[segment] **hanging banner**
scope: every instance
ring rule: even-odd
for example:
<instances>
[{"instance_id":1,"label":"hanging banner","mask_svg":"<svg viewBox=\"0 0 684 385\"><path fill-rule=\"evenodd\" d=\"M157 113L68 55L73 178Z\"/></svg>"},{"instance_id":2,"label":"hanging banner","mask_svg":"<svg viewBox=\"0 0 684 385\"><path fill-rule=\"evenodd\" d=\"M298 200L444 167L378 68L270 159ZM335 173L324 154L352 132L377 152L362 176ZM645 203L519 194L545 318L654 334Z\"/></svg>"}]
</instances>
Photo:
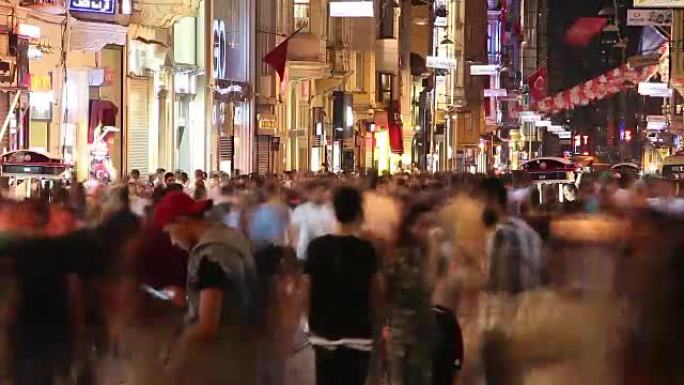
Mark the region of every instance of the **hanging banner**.
<instances>
[{"instance_id":1,"label":"hanging banner","mask_svg":"<svg viewBox=\"0 0 684 385\"><path fill-rule=\"evenodd\" d=\"M657 9L629 9L627 12L627 26L672 26L673 10Z\"/></svg>"},{"instance_id":2,"label":"hanging banner","mask_svg":"<svg viewBox=\"0 0 684 385\"><path fill-rule=\"evenodd\" d=\"M684 0L634 0L634 8L647 8L651 7L664 8L684 8Z\"/></svg>"}]
</instances>

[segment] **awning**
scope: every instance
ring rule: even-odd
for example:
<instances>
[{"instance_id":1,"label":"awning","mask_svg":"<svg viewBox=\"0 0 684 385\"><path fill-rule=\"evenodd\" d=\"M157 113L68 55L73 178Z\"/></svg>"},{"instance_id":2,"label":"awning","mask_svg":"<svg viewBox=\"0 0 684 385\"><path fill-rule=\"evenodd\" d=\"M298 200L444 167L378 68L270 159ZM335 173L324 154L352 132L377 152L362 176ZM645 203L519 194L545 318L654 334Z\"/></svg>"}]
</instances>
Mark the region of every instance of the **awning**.
<instances>
[{"instance_id":1,"label":"awning","mask_svg":"<svg viewBox=\"0 0 684 385\"><path fill-rule=\"evenodd\" d=\"M114 24L82 21L71 17L70 22L71 23L69 44L71 50L90 52L100 52L105 46L110 44L124 46L126 43L128 28L126 27Z\"/></svg>"}]
</instances>

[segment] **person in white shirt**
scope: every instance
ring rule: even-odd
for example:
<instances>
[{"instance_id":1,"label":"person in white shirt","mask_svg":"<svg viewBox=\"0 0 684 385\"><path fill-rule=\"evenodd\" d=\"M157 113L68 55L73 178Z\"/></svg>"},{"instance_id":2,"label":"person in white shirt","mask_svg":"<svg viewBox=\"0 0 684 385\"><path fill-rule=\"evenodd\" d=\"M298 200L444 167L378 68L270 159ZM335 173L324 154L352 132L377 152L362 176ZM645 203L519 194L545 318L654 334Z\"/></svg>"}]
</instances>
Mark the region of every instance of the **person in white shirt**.
<instances>
[{"instance_id":1,"label":"person in white shirt","mask_svg":"<svg viewBox=\"0 0 684 385\"><path fill-rule=\"evenodd\" d=\"M319 237L330 234L334 231L336 221L334 211L329 201L327 184L321 180L313 180L307 187L307 193L308 201L298 206L292 213L290 231L290 244L296 249L298 259L303 260L306 258L306 253L309 243L313 240Z\"/></svg>"}]
</instances>

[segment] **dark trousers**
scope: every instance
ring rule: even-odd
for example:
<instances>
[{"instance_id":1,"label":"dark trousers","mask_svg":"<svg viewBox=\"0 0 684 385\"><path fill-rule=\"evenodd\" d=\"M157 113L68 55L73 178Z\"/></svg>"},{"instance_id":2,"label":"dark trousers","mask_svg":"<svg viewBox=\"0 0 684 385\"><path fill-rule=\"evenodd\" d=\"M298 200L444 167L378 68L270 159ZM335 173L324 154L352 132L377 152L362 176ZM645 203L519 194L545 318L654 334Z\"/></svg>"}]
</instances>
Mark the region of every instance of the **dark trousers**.
<instances>
[{"instance_id":1,"label":"dark trousers","mask_svg":"<svg viewBox=\"0 0 684 385\"><path fill-rule=\"evenodd\" d=\"M316 385L365 385L368 374L370 356L370 352L357 351L341 347L335 350L329 350L317 347L315 350L316 364Z\"/></svg>"}]
</instances>

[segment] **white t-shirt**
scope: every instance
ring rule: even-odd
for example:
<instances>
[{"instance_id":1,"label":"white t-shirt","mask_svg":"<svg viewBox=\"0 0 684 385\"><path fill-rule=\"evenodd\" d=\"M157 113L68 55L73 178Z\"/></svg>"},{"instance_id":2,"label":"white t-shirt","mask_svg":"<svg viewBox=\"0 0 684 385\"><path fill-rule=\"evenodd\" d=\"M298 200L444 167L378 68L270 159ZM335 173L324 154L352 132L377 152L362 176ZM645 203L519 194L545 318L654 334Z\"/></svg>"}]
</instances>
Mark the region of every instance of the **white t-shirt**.
<instances>
[{"instance_id":1,"label":"white t-shirt","mask_svg":"<svg viewBox=\"0 0 684 385\"><path fill-rule=\"evenodd\" d=\"M333 208L328 204L318 205L311 202L307 202L297 207L294 211L291 218L292 224L299 226L299 234L297 248L296 246L298 259L303 260L306 258L306 253L309 243L316 238L333 233L336 221Z\"/></svg>"}]
</instances>

